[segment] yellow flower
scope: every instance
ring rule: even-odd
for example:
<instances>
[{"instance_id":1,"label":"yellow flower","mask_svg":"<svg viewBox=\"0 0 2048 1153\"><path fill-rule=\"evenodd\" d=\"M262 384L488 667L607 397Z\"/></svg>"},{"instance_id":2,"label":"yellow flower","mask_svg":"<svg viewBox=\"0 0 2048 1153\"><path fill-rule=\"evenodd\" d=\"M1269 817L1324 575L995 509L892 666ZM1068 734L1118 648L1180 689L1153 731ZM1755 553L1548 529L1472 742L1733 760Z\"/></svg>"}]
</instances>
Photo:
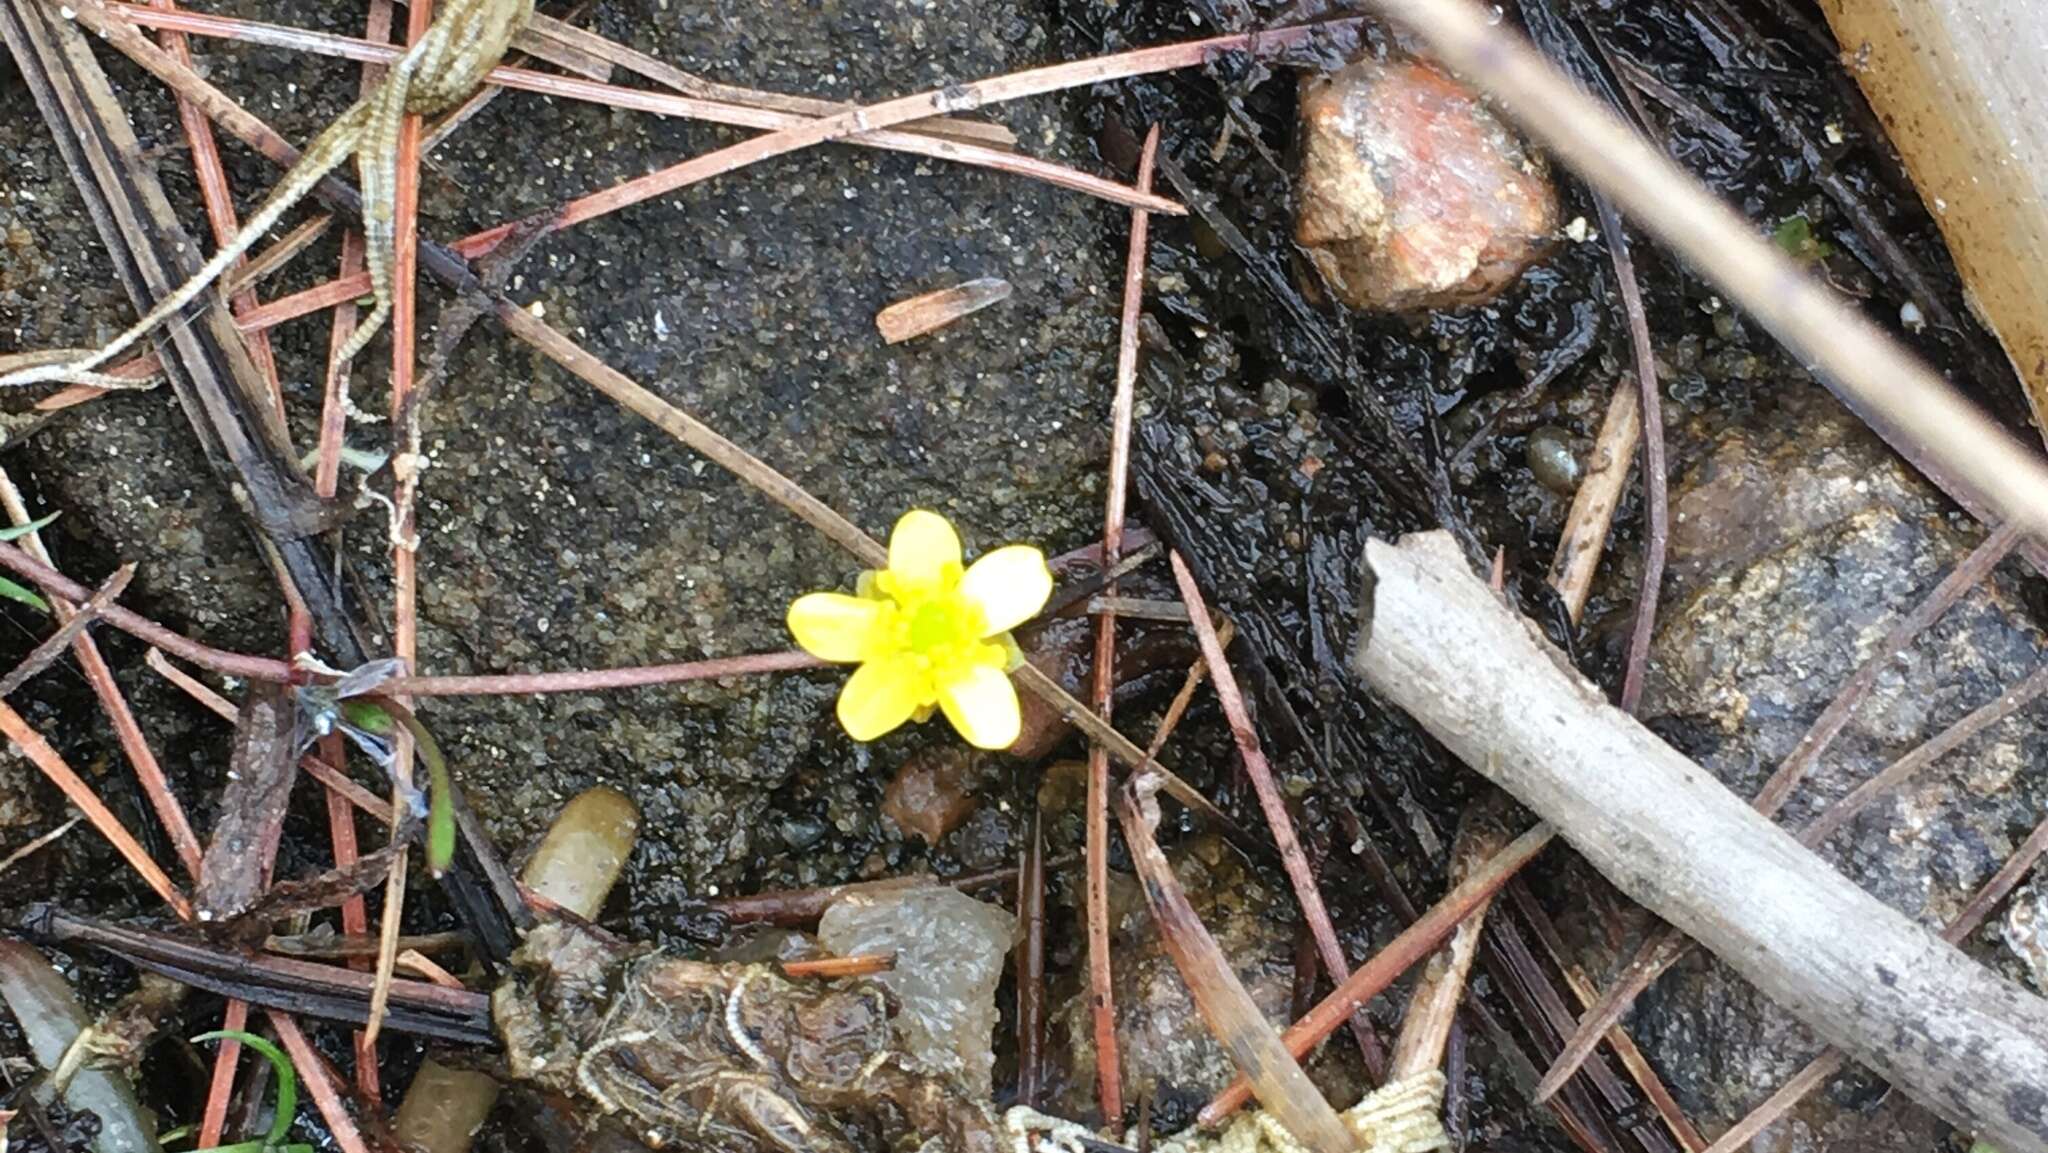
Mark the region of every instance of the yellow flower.
<instances>
[{"instance_id":1,"label":"yellow flower","mask_svg":"<svg viewBox=\"0 0 2048 1153\"><path fill-rule=\"evenodd\" d=\"M826 592L804 595L791 604L786 622L800 647L828 661L859 663L838 697L837 716L855 740L874 740L913 718L921 722L938 708L970 743L986 749L1007 749L1017 738L1020 726L1019 700L1006 671L1022 658L1008 632L1037 614L1050 595L1054 581L1041 550L1021 544L998 548L963 569L960 539L944 517L925 510L911 510L898 521L890 538L887 569L862 573L857 596Z\"/></svg>"}]
</instances>

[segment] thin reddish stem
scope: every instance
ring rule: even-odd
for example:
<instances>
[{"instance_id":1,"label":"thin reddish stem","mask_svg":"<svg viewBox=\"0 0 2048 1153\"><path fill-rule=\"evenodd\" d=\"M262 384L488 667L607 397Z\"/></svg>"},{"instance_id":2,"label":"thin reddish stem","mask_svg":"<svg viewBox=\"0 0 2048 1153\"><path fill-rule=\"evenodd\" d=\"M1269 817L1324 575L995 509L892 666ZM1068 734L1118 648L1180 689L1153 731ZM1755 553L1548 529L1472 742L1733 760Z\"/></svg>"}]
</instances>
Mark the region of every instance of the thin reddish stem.
<instances>
[{"instance_id":1,"label":"thin reddish stem","mask_svg":"<svg viewBox=\"0 0 2048 1153\"><path fill-rule=\"evenodd\" d=\"M1046 937L1044 832L1042 812L1035 804L1017 879L1018 949L1015 962L1018 1057L1017 1104L1036 1108L1043 1088L1046 1029L1045 1005L1046 1001L1045 949Z\"/></svg>"},{"instance_id":2,"label":"thin reddish stem","mask_svg":"<svg viewBox=\"0 0 2048 1153\"><path fill-rule=\"evenodd\" d=\"M178 114L191 150L193 166L202 200L216 243L225 247L241 232L232 194L212 126L202 109L181 95L177 99ZM269 390L279 416L285 414L275 358L266 333L258 331L244 334L244 345ZM165 29L157 37L165 50L188 68L193 61L185 35ZM253 287L234 293L229 307L238 314L259 304ZM177 11L173 0L146 0L152 9L175 16ZM247 260L237 260L233 268L243 267Z\"/></svg>"},{"instance_id":3,"label":"thin reddish stem","mask_svg":"<svg viewBox=\"0 0 2048 1153\"><path fill-rule=\"evenodd\" d=\"M214 1148L223 1144L227 1114L242 1046L238 1040L229 1037L222 1039L216 1051L209 1082L209 1091L203 1108L200 1129L196 1144L200 1148ZM247 1030L248 1003L238 1000L229 1000L225 1006L221 1028L224 1032L237 1033Z\"/></svg>"},{"instance_id":4,"label":"thin reddish stem","mask_svg":"<svg viewBox=\"0 0 2048 1153\"><path fill-rule=\"evenodd\" d=\"M1620 702L1621 709L1633 714L1644 686L1668 546L1668 498L1660 391L1646 313L1622 218L1604 194L1594 196L1629 328L1639 398L1640 446L1643 457L1644 510L1643 569Z\"/></svg>"},{"instance_id":5,"label":"thin reddish stem","mask_svg":"<svg viewBox=\"0 0 2048 1153\"><path fill-rule=\"evenodd\" d=\"M486 84L560 98L738 127L782 131L814 122L819 117L763 107L624 87L502 64L485 76ZM846 142L1012 173L1113 202L1178 215L1186 211L1181 204L1058 164L960 139L887 129L848 136ZM401 54L398 48L362 40L256 22L189 12L165 13L131 4L109 3L106 10L133 23L370 62L387 63Z\"/></svg>"},{"instance_id":6,"label":"thin reddish stem","mask_svg":"<svg viewBox=\"0 0 2048 1153\"><path fill-rule=\"evenodd\" d=\"M188 875L196 881L202 854L197 838L162 769L110 669L89 633L80 633L71 644L80 669L108 717L124 755L171 842L174 851ZM0 502L15 525L26 525L32 519L18 489L4 470L0 470ZM46 566L54 564L38 532L30 531L20 541L20 548ZM60 622L69 619L74 610L73 601L53 594L50 600Z\"/></svg>"},{"instance_id":7,"label":"thin reddish stem","mask_svg":"<svg viewBox=\"0 0 2048 1153\"><path fill-rule=\"evenodd\" d=\"M187 899L137 841L104 805L90 786L70 767L52 745L10 706L0 700L0 735L5 735L85 816L88 821L108 840L151 889L159 895L181 918L190 919L193 910Z\"/></svg>"},{"instance_id":8,"label":"thin reddish stem","mask_svg":"<svg viewBox=\"0 0 2048 1153\"><path fill-rule=\"evenodd\" d=\"M566 228L765 160L822 144L862 136L921 119L1067 89L1204 64L1237 52L1261 53L1292 46L1317 33L1355 20L1350 19L1224 36L1153 47L1025 70L981 81L938 89L800 122L679 163L568 202L553 221L552 229ZM508 222L470 235L449 247L470 259L488 253L510 236L515 226ZM320 287L325 301L308 310L323 308L369 290L366 274ZM123 11L138 21L150 17L151 9ZM943 141L948 156L970 146Z\"/></svg>"},{"instance_id":9,"label":"thin reddish stem","mask_svg":"<svg viewBox=\"0 0 2048 1153\"><path fill-rule=\"evenodd\" d=\"M272 1011L268 1017L336 1144L343 1153L371 1153L339 1094L335 1077L325 1058L309 1043L291 1016Z\"/></svg>"},{"instance_id":10,"label":"thin reddish stem","mask_svg":"<svg viewBox=\"0 0 2048 1153\"><path fill-rule=\"evenodd\" d=\"M1124 1113L1114 999L1109 920L1109 831L1110 781L1108 749L1098 742L1090 744L1086 798L1086 904L1091 1015L1096 1053L1098 1101L1104 1120L1113 1126L1121 1123ZM1137 368L1138 331L1148 253L1149 214L1141 209L1133 211L1122 297L1119 355L1110 419L1111 439L1102 548L1103 568L1112 570L1121 560L1128 485L1130 430ZM1092 705L1106 723L1113 719L1116 614L1107 611L1096 617L1092 672ZM1147 134L1138 164L1136 185L1142 192L1151 188L1160 132L1155 124ZM1103 590L1112 597L1118 589L1113 581Z\"/></svg>"},{"instance_id":11,"label":"thin reddish stem","mask_svg":"<svg viewBox=\"0 0 2048 1153\"><path fill-rule=\"evenodd\" d=\"M1553 840L1556 832L1547 824L1538 824L1490 859L1447 894L1283 1033L1283 1040L1289 1052L1299 1058L1321 1043L1330 1033L1415 964L1430 955L1472 911L1482 907ZM1209 1103L1199 1114L1199 1123L1213 1127L1251 1097L1251 1084L1240 1077Z\"/></svg>"},{"instance_id":12,"label":"thin reddish stem","mask_svg":"<svg viewBox=\"0 0 2048 1153\"><path fill-rule=\"evenodd\" d=\"M469 696L588 692L826 667L829 663L803 652L792 650L653 666L548 673L465 676L398 677L385 684L386 692L411 696Z\"/></svg>"},{"instance_id":13,"label":"thin reddish stem","mask_svg":"<svg viewBox=\"0 0 2048 1153\"><path fill-rule=\"evenodd\" d=\"M1177 550L1169 552L1168 559L1244 767L1255 792L1309 930L1315 937L1319 959L1332 981L1342 984L1352 973L1326 909L1316 879L1300 845L1286 801L1274 781L1242 695L1214 627L1197 581ZM1353 1017L1352 1026L1370 1074L1377 1080L1385 1070L1385 1051L1361 1013Z\"/></svg>"}]
</instances>

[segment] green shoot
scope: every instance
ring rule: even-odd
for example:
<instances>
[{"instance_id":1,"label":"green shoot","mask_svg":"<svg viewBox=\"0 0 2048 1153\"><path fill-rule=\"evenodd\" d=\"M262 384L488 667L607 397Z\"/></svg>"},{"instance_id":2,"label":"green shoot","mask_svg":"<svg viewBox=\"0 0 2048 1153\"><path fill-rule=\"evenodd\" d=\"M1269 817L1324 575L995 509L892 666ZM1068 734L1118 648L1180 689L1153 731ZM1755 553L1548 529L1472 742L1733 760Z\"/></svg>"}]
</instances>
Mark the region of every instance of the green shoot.
<instances>
[{"instance_id":1,"label":"green shoot","mask_svg":"<svg viewBox=\"0 0 2048 1153\"><path fill-rule=\"evenodd\" d=\"M266 1058L274 1069L277 1085L277 1095L271 1129L265 1138L202 1150L197 1153L313 1153L312 1147L306 1143L289 1144L285 1141L296 1114L297 1102L297 1079L291 1060L268 1040L247 1032L222 1030L206 1033L192 1038L194 1044L214 1040L232 1040L246 1046Z\"/></svg>"},{"instance_id":2,"label":"green shoot","mask_svg":"<svg viewBox=\"0 0 2048 1153\"><path fill-rule=\"evenodd\" d=\"M41 596L24 586L10 579L0 577L0 597L22 603L45 613L50 613L50 606ZM0 528L0 542L11 542L48 525L56 519L57 513L51 514L23 525Z\"/></svg>"},{"instance_id":3,"label":"green shoot","mask_svg":"<svg viewBox=\"0 0 2048 1153\"><path fill-rule=\"evenodd\" d=\"M456 831L452 808L452 783L444 756L433 736L412 712L390 698L377 694L367 694L340 700L339 707L343 718L349 725L380 737L391 737L401 725L414 739L418 753L428 769L430 790L426 864L431 875L439 878L452 862L455 849Z\"/></svg>"},{"instance_id":4,"label":"green shoot","mask_svg":"<svg viewBox=\"0 0 2048 1153\"><path fill-rule=\"evenodd\" d=\"M57 518L58 513L52 513L44 517L22 525L0 528L0 542L11 542L47 526Z\"/></svg>"},{"instance_id":5,"label":"green shoot","mask_svg":"<svg viewBox=\"0 0 2048 1153\"><path fill-rule=\"evenodd\" d=\"M1833 246L1815 236L1810 221L1802 214L1797 214L1784 219L1773 232L1773 239L1777 246L1796 261L1802 264L1812 264L1825 259L1834 253Z\"/></svg>"}]
</instances>

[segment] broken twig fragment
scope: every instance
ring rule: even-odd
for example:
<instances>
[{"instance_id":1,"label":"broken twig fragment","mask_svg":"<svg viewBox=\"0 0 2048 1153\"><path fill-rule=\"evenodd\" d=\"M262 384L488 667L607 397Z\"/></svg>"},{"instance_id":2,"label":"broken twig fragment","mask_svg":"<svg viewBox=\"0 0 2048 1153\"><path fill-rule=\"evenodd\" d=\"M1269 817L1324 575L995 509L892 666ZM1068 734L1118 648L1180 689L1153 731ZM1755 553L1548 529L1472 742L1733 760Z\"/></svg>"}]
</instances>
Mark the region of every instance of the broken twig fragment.
<instances>
[{"instance_id":1,"label":"broken twig fragment","mask_svg":"<svg viewBox=\"0 0 2048 1153\"><path fill-rule=\"evenodd\" d=\"M934 331L1009 298L1014 291L1010 282L998 277L983 277L950 287L922 294L887 306L876 315L875 322L886 343L897 344Z\"/></svg>"}]
</instances>

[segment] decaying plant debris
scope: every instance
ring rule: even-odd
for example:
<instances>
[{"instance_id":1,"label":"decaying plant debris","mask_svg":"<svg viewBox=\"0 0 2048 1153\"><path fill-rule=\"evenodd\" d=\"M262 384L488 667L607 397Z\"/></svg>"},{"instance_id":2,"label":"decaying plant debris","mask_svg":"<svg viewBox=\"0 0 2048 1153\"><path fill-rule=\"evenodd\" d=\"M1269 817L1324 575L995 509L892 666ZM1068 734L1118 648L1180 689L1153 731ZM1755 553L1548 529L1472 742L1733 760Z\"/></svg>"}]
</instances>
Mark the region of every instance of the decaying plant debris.
<instances>
[{"instance_id":1,"label":"decaying plant debris","mask_svg":"<svg viewBox=\"0 0 2048 1153\"><path fill-rule=\"evenodd\" d=\"M273 1030L313 1102L299 1124L348 1153L419 1140L432 1153L588 1148L1135 1148L1728 1150L1763 1134L1819 1148L1923 1149L1946 1133L1932 1114L1831 1081L1854 1058L2001 1149L2040 1149L2029 1042L1939 1045L1942 1029L2018 1030L2036 1005L1930 935L2025 980L2028 905L2007 902L2048 844L2027 708L2048 685L2032 609L2042 486L2025 407L1817 23L1786 4L1660 0L1622 12L1524 0L1502 13L1594 98L1577 97L1467 5L1385 0L1378 19L1288 6L969 0L946 10L598 5L368 5L360 23L289 0L228 15L106 1L0 0L22 86L0 85L0 142L23 158L0 182L0 314L20 349L101 346L201 263L197 209L226 246L243 197L345 156L350 123L381 104L361 191L323 180L321 204L98 384L16 397L0 492L23 540L0 545L7 577L63 615L8 609L26 634L0 723L27 761L0 763L0 889L54 899L21 924L110 1016L45 1065L123 1078L205 1149L258 1133L270 1066L170 1040L220 1028ZM1502 598L1569 651L1494 663L1510 685L1577 662L1686 754L1707 803L1643 835L1654 852L1739 827L1657 867L1664 877L1739 841L1784 846L1771 814L1838 856L1868 896L1795 849L1773 859L1882 926L1893 977L1756 960L1746 946L1792 924L1726 885L1704 909L1648 883L1547 799L1535 827L1422 735L1472 687L1431 678L1490 651L1476 641L1377 688L1349 669L1369 540L1441 527L1444 574L1491 559ZM781 629L790 599L885 565L879 530L911 506L943 510L975 556L1012 540L1068 549L1043 622L1019 633L1025 735L1009 753L959 756L930 725L855 745L831 721L841 681ZM1373 233L1382 253L1427 235L1447 283L1401 296L1406 319L1347 313L1375 256L1297 250L1318 75L1417 77L1500 144L1515 121L1548 147L1556 193L1501 257L1423 193ZM964 1067L995 1070L992 1095L915 1054L906 992L945 967L922 952L821 958L807 929L854 893L904 906L923 873L1017 907L1014 1009ZM399 114L407 67L468 13L501 21L428 118ZM561 836L521 853L568 794L607 825L595 888L560 887ZM1821 415L1803 366L1751 328L1751 315L1804 351L1931 485ZM56 1147L95 1139L33 1077L0 1099L9 1137ZM1692 930L1848 1052L1781 1028L1739 1063L1721 1055L1777 1010L1734 974L1685 959ZM1114 942L1157 936L1193 1001L1122 994ZM1828 1006L1859 992L1881 1011L1941 1001L1941 1026L1903 1052ZM1466 144L1423 156L1388 131L1357 147L1410 197ZM1507 723L1449 745L1480 774L1526 784ZM1993 416L1967 408L1840 301L1900 332ZM975 971L1002 966L1008 914L948 893L986 923ZM978 312L927 290L980 277L1005 286L1002 307ZM1709 656L1718 614L1741 623L1739 674ZM145 967L200 995L117 998ZM1619 721L1589 703L1556 763ZM1805 432L1769 455L1727 448L1780 423ZM935 337L884 345L901 301ZM1547 165L1515 147L1504 176L1533 190ZM1701 175L1745 220L1715 210L1663 158ZM89 826L62 831L42 778L78 805ZM1824 668L1836 688L1787 691L1786 667ZM367 690L384 727L333 723ZM1227 902L1184 875L1246 878ZM1862 565L1831 597L1814 572ZM127 388L162 374L178 404Z\"/></svg>"}]
</instances>

